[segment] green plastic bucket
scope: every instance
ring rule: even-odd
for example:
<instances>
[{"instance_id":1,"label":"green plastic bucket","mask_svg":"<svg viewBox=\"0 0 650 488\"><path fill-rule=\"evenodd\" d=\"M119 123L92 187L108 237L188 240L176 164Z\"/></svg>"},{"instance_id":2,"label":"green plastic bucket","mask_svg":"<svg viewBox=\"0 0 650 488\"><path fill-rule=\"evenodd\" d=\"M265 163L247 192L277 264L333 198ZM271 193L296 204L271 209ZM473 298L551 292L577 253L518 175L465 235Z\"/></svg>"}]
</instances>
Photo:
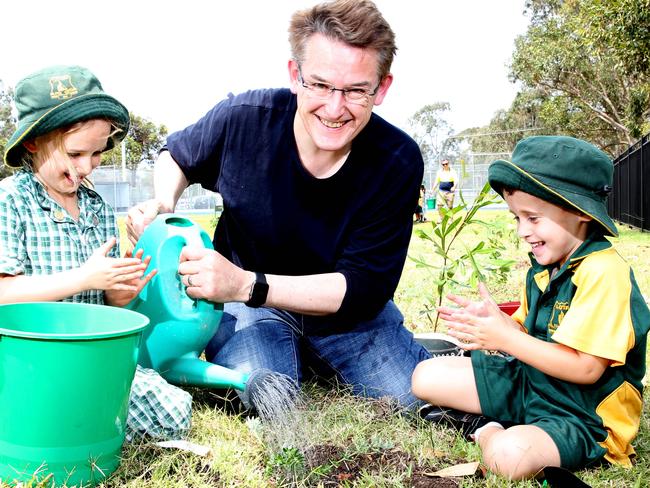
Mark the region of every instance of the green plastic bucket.
<instances>
[{"instance_id":1,"label":"green plastic bucket","mask_svg":"<svg viewBox=\"0 0 650 488\"><path fill-rule=\"evenodd\" d=\"M428 198L426 201L427 205L427 209L429 209L430 210L435 208L436 204L436 199L434 198Z\"/></svg>"},{"instance_id":2,"label":"green plastic bucket","mask_svg":"<svg viewBox=\"0 0 650 488\"><path fill-rule=\"evenodd\" d=\"M108 306L57 302L0 305L0 479L6 482L25 481L33 478L42 479L51 474L57 485L94 485L112 473L119 466L121 447L124 441L129 393L135 370L142 330L148 325L149 320L140 313Z\"/></svg>"}]
</instances>

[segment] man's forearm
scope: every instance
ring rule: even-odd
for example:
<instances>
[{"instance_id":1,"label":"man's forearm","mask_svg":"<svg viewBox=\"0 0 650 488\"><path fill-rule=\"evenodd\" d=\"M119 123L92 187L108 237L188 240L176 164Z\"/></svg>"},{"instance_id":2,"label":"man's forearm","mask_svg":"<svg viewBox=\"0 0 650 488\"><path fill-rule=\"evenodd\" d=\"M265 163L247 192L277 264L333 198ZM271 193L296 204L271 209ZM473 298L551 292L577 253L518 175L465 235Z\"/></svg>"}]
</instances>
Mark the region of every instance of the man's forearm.
<instances>
[{"instance_id":1,"label":"man's forearm","mask_svg":"<svg viewBox=\"0 0 650 488\"><path fill-rule=\"evenodd\" d=\"M155 197L160 206L160 212L171 212L174 210L176 203L185 189L188 185L188 181L184 174L169 152L170 151L162 151L155 164L154 173L154 183Z\"/></svg>"},{"instance_id":2,"label":"man's forearm","mask_svg":"<svg viewBox=\"0 0 650 488\"><path fill-rule=\"evenodd\" d=\"M267 275L267 280L269 284L269 291L265 305L267 306L310 315L327 315L338 311L344 298L347 286L345 278L341 273L328 273L319 275L297 276Z\"/></svg>"}]
</instances>

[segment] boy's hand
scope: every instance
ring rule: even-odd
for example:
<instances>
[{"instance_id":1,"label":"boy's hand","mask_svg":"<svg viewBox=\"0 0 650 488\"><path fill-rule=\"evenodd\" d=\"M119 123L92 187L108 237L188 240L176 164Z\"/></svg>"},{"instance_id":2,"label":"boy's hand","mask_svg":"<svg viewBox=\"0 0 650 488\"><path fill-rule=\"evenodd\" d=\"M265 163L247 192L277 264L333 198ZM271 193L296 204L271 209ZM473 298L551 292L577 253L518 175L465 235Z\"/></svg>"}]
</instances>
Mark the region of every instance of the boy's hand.
<instances>
[{"instance_id":1,"label":"boy's hand","mask_svg":"<svg viewBox=\"0 0 650 488\"><path fill-rule=\"evenodd\" d=\"M484 284L480 282L478 290L483 300L477 301L471 301L465 298L453 295L448 295L449 299L461 308L441 307L437 310L446 324L450 335L462 341L468 350L478 349L495 350L503 350L503 346L511 334L513 326L510 322L514 322L505 315L501 311Z\"/></svg>"},{"instance_id":2,"label":"boy's hand","mask_svg":"<svg viewBox=\"0 0 650 488\"><path fill-rule=\"evenodd\" d=\"M106 303L110 305L122 307L131 302L140 292L144 287L153 277L157 272L156 268L141 278L134 278L125 283L136 288L132 290L107 290L105 294L106 298ZM151 256L147 256L143 261L142 257L145 250L141 249L136 252L135 258L142 261L146 269L151 259ZM125 254L125 258L132 258L132 251L128 250Z\"/></svg>"},{"instance_id":3,"label":"boy's hand","mask_svg":"<svg viewBox=\"0 0 650 488\"><path fill-rule=\"evenodd\" d=\"M142 276L147 265L138 257L131 257L129 252L125 258L114 258L108 257L108 253L116 244L116 237L111 237L108 241L95 251L89 259L79 269L83 283L83 289L93 289L127 291L133 292L137 291L137 285L133 284L133 280L140 278Z\"/></svg>"}]
</instances>

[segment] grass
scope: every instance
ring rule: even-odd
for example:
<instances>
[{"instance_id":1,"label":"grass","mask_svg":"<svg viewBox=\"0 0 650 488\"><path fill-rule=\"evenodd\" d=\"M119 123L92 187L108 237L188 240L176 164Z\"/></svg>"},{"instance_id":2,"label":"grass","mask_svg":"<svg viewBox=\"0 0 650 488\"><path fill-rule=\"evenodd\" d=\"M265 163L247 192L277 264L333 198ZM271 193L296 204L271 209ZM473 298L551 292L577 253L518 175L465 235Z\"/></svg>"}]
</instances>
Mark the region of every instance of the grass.
<instances>
[{"instance_id":1,"label":"grass","mask_svg":"<svg viewBox=\"0 0 650 488\"><path fill-rule=\"evenodd\" d=\"M193 423L189 441L211 447L210 455L202 457L183 451L162 449L150 443L124 445L122 464L110 479L101 485L105 488L124 487L262 487L341 486L360 487L441 486L427 474L443 467L481 459L477 445L466 442L452 431L401 415L386 401L354 398L340 384L322 385L309 384L304 387L305 405L295 420L291 446L269 425L250 419L219 391L188 389L193 395ZM634 444L638 454L635 468L606 467L582 471L577 474L588 484L595 487L643 486L650 475L650 433L647 392L640 433ZM404 314L406 325L414 331L430 331L432 313L425 296L432 287L432 277L427 269L419 268L408 259L395 299ZM650 247L650 234L621 227L621 236L613 241L621 254L633 264L638 282L645 296L650 297L650 262L643 258ZM527 266L525 250L517 245L517 238L507 238L507 255L518 260L507 283L490 283L489 287L498 301L515 300ZM485 478L479 476L457 479L458 487L527 487L540 486L536 481L510 482L489 474ZM501 226L512 225L505 212L485 211L481 218ZM410 256L432 257L424 241L414 236L409 251ZM214 226L211 215L190 216L211 234ZM482 229L466 234L467 241L483 239ZM458 293L473 294L473 290L459 289Z\"/></svg>"}]
</instances>

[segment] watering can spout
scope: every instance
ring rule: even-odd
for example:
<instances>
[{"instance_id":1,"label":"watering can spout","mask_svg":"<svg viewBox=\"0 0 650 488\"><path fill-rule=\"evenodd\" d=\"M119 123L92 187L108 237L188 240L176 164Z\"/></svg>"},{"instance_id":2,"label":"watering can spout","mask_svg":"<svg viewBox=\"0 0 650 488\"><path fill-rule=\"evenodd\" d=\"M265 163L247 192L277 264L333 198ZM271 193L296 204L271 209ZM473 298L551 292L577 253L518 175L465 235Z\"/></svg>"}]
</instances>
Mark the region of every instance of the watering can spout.
<instances>
[{"instance_id":1,"label":"watering can spout","mask_svg":"<svg viewBox=\"0 0 650 488\"><path fill-rule=\"evenodd\" d=\"M194 356L186 356L169 361L161 370L161 374L169 381L176 384L218 388L227 388L232 387L244 392L249 375L244 373L211 363Z\"/></svg>"}]
</instances>

